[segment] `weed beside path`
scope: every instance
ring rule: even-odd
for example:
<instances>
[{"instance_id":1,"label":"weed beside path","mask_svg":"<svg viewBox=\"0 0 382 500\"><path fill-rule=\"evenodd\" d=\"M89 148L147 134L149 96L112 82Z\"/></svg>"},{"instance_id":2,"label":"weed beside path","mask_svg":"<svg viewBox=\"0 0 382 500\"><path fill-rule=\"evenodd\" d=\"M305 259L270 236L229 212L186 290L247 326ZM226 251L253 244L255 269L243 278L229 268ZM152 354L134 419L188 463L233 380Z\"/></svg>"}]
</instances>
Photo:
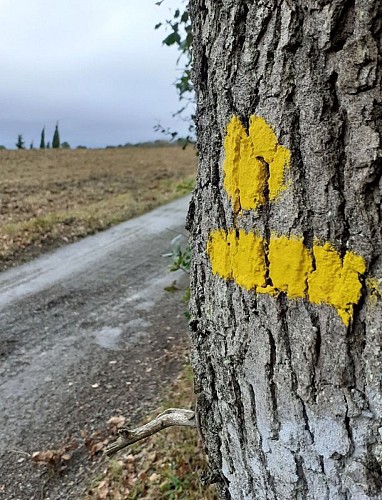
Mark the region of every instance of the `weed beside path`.
<instances>
[{"instance_id":1,"label":"weed beside path","mask_svg":"<svg viewBox=\"0 0 382 500\"><path fill-rule=\"evenodd\" d=\"M192 188L196 167L196 157L194 148L168 147L138 147L113 149L0 151L0 270L31 259L44 252L86 236L143 213L185 194Z\"/></svg>"},{"instance_id":2,"label":"weed beside path","mask_svg":"<svg viewBox=\"0 0 382 500\"><path fill-rule=\"evenodd\" d=\"M200 481L200 476L206 473L208 469L196 429L176 427L161 432L139 443L134 444L107 461L103 470L90 481L87 492L81 500L135 500L139 499L154 500L168 499L177 500L216 500L216 491L214 486L203 486ZM161 407L158 412L171 407L190 408L194 400L191 368L186 366L167 393Z\"/></svg>"}]
</instances>

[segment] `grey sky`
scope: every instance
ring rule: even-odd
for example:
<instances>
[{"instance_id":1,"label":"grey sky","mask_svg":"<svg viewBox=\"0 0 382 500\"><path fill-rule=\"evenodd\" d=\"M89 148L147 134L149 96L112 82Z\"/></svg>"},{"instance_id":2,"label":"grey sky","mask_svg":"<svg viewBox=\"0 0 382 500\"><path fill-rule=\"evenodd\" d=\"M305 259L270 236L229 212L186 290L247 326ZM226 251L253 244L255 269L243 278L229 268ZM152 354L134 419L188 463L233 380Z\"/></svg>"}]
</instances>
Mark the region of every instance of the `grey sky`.
<instances>
[{"instance_id":1,"label":"grey sky","mask_svg":"<svg viewBox=\"0 0 382 500\"><path fill-rule=\"evenodd\" d=\"M179 71L176 67L177 51L160 44L165 32L154 30L154 25L168 17L170 7L178 7L182 2L174 0L165 0L161 7L156 6L153 0L0 0L0 16L2 23L0 34L0 144L13 149L18 134L23 134L27 147L33 139L38 147L42 127L46 125L46 140L51 140L57 119L62 141L68 141L73 147L80 144L93 147L164 138L152 129L156 123L175 128L184 134L188 133L184 122L171 118L179 105L173 84Z\"/></svg>"}]
</instances>

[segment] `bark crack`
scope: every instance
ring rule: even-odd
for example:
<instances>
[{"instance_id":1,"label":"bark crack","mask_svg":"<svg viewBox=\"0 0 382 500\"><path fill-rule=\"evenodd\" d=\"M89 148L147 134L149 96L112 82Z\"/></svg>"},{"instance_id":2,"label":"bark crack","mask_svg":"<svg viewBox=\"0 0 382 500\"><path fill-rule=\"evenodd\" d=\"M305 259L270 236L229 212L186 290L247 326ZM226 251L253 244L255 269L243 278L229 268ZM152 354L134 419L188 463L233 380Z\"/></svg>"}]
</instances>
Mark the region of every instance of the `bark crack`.
<instances>
[{"instance_id":1,"label":"bark crack","mask_svg":"<svg viewBox=\"0 0 382 500\"><path fill-rule=\"evenodd\" d=\"M315 332L315 337L313 358L312 373L312 398L314 403L316 403L320 384L320 360L322 344L322 339L320 322L316 312L312 310L312 306L309 309L310 314L310 318Z\"/></svg>"},{"instance_id":2,"label":"bark crack","mask_svg":"<svg viewBox=\"0 0 382 500\"><path fill-rule=\"evenodd\" d=\"M334 11L333 15L334 19L331 32L331 38L332 42L331 49L337 52L343 49L343 47L350 36L354 33L355 17L355 0L347 0L340 5L338 9Z\"/></svg>"},{"instance_id":3,"label":"bark crack","mask_svg":"<svg viewBox=\"0 0 382 500\"><path fill-rule=\"evenodd\" d=\"M265 286L273 286L272 280L270 276L269 245L270 245L271 234L270 227L270 202L269 185L270 171L269 164L265 162L264 158L260 157L256 157L263 165L266 173L264 183L264 198L265 202L261 209L263 215L264 233L264 249L265 271Z\"/></svg>"},{"instance_id":4,"label":"bark crack","mask_svg":"<svg viewBox=\"0 0 382 500\"><path fill-rule=\"evenodd\" d=\"M258 433L259 445L258 449L259 451L259 458L261 463L263 467L263 471L267 487L265 490L266 498L268 500L277 500L277 497L274 478L270 472L266 455L264 451L263 444L263 440L261 434L257 429ZM249 389L250 401L253 415L257 415L257 408L254 389L250 383L247 389Z\"/></svg>"},{"instance_id":5,"label":"bark crack","mask_svg":"<svg viewBox=\"0 0 382 500\"><path fill-rule=\"evenodd\" d=\"M355 448L355 446L351 424L349 416L349 410L347 401L345 396L346 412L344 419L344 422L350 444L349 449L346 455L346 457L350 457L354 452Z\"/></svg>"},{"instance_id":6,"label":"bark crack","mask_svg":"<svg viewBox=\"0 0 382 500\"><path fill-rule=\"evenodd\" d=\"M231 378L235 396L235 403L236 414L239 424L238 428L240 432L238 433L241 446L242 451L243 449L242 455L243 461L247 472L246 477L249 483L249 491L252 492L254 491L254 482L248 462L246 452L244 451L248 449L248 441L247 430L244 407L243 405L242 396L240 385L237 380L235 371L231 371Z\"/></svg>"},{"instance_id":7,"label":"bark crack","mask_svg":"<svg viewBox=\"0 0 382 500\"><path fill-rule=\"evenodd\" d=\"M294 456L294 457L298 479L298 481L296 487L296 492L301 496L300 498L304 499L308 498L309 494L309 488L306 476L304 470L304 463L303 458L299 455L298 454Z\"/></svg>"},{"instance_id":8,"label":"bark crack","mask_svg":"<svg viewBox=\"0 0 382 500\"><path fill-rule=\"evenodd\" d=\"M350 226L347 219L346 208L345 183L345 170L347 161L346 154L346 147L348 139L348 121L346 109L341 108L340 113L341 119L341 123L339 127L339 135L336 144L338 163L335 174L336 187L337 187L340 199L340 203L338 207L338 217L343 223L342 225L340 253L343 258L347 250L347 245L350 235ZM335 83L333 87L335 90Z\"/></svg>"},{"instance_id":9,"label":"bark crack","mask_svg":"<svg viewBox=\"0 0 382 500\"><path fill-rule=\"evenodd\" d=\"M272 409L271 434L271 439L275 440L279 440L279 433L280 425L278 413L277 387L274 378L275 374L276 358L276 346L275 341L272 334L270 330L267 330L269 341L270 349L269 362L267 365L266 369L269 386L271 402Z\"/></svg>"},{"instance_id":10,"label":"bark crack","mask_svg":"<svg viewBox=\"0 0 382 500\"><path fill-rule=\"evenodd\" d=\"M273 34L271 41L269 42L269 46L266 55L266 63L264 73L268 79L272 79L272 72L274 68L275 54L276 54L280 39L281 23L281 10L280 6L275 6L272 13L272 17L274 17ZM270 22L267 26L268 29Z\"/></svg>"}]
</instances>

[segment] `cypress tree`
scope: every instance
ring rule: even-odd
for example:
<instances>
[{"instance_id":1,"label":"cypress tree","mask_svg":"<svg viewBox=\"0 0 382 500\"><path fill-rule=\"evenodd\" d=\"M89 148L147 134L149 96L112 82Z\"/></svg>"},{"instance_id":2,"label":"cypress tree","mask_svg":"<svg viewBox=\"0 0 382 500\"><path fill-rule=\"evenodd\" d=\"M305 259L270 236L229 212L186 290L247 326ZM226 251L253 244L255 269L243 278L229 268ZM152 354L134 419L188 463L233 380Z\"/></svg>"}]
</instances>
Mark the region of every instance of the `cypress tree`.
<instances>
[{"instance_id":1,"label":"cypress tree","mask_svg":"<svg viewBox=\"0 0 382 500\"><path fill-rule=\"evenodd\" d=\"M55 127L55 129L52 142L52 148L60 148L60 141L58 127L58 122Z\"/></svg>"},{"instance_id":2,"label":"cypress tree","mask_svg":"<svg viewBox=\"0 0 382 500\"><path fill-rule=\"evenodd\" d=\"M41 134L40 149L45 149L45 126L42 130Z\"/></svg>"},{"instance_id":3,"label":"cypress tree","mask_svg":"<svg viewBox=\"0 0 382 500\"><path fill-rule=\"evenodd\" d=\"M25 147L23 137L20 133L18 136L18 137L16 145L17 149L25 149Z\"/></svg>"}]
</instances>

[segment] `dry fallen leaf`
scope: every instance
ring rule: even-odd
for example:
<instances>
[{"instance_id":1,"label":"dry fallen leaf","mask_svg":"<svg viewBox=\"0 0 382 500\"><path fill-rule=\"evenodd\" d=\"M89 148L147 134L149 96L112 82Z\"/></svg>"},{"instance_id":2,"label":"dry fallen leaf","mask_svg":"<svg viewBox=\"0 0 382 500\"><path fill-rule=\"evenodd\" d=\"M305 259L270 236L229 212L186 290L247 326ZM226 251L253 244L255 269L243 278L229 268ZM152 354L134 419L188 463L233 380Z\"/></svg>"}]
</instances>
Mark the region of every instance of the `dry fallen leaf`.
<instances>
[{"instance_id":1,"label":"dry fallen leaf","mask_svg":"<svg viewBox=\"0 0 382 500\"><path fill-rule=\"evenodd\" d=\"M115 416L110 418L107 422L107 424L112 434L116 434L118 431L118 429L122 428L124 425L126 420L124 416L120 415L121 416Z\"/></svg>"},{"instance_id":2,"label":"dry fallen leaf","mask_svg":"<svg viewBox=\"0 0 382 500\"><path fill-rule=\"evenodd\" d=\"M93 432L90 436L84 428L81 432L81 435L83 439L84 445L88 451L89 458L92 458L106 446L109 442L109 440L104 438L99 431Z\"/></svg>"},{"instance_id":3,"label":"dry fallen leaf","mask_svg":"<svg viewBox=\"0 0 382 500\"><path fill-rule=\"evenodd\" d=\"M101 500L106 499L109 493L109 481L107 480L103 480L99 485L97 489L98 499Z\"/></svg>"},{"instance_id":4,"label":"dry fallen leaf","mask_svg":"<svg viewBox=\"0 0 382 500\"><path fill-rule=\"evenodd\" d=\"M144 481L147 477L147 475L145 471L141 471L138 473L138 477L140 481Z\"/></svg>"},{"instance_id":5,"label":"dry fallen leaf","mask_svg":"<svg viewBox=\"0 0 382 500\"><path fill-rule=\"evenodd\" d=\"M36 462L41 462L48 463L54 461L58 456L59 458L59 453L53 450L45 450L47 451L35 452L32 455L32 460Z\"/></svg>"},{"instance_id":6,"label":"dry fallen leaf","mask_svg":"<svg viewBox=\"0 0 382 500\"><path fill-rule=\"evenodd\" d=\"M72 442L72 443L63 446L58 449L51 449L43 451L38 451L33 453L31 459L35 462L42 464L53 466L59 468L63 468L63 462L68 462L71 458L71 454L66 451L71 450L77 447L77 443Z\"/></svg>"},{"instance_id":7,"label":"dry fallen leaf","mask_svg":"<svg viewBox=\"0 0 382 500\"><path fill-rule=\"evenodd\" d=\"M153 482L157 481L160 477L159 474L155 473L154 473L150 475L148 479L149 482Z\"/></svg>"}]
</instances>

